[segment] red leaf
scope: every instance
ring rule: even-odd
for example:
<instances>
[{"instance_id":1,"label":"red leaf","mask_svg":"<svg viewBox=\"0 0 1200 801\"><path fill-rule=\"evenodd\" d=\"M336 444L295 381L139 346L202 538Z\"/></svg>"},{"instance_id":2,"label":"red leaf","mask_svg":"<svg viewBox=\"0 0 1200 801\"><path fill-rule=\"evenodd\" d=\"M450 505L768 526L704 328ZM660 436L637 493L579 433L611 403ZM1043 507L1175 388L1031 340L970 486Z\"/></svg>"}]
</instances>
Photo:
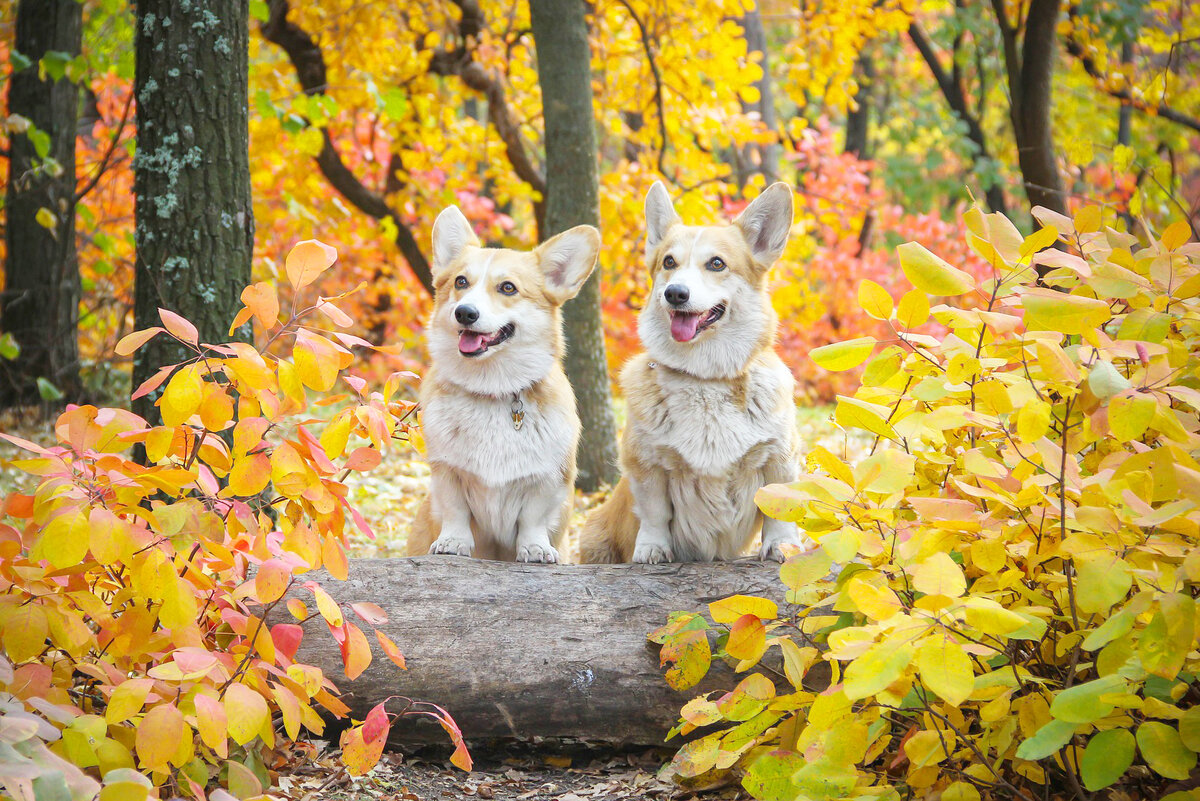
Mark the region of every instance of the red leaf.
<instances>
[{"instance_id":1,"label":"red leaf","mask_svg":"<svg viewBox=\"0 0 1200 801\"><path fill-rule=\"evenodd\" d=\"M366 717L362 726L362 737L366 743L373 743L377 740L386 737L390 728L390 721L384 708L385 703L381 702L371 709Z\"/></svg>"},{"instance_id":2,"label":"red leaf","mask_svg":"<svg viewBox=\"0 0 1200 801\"><path fill-rule=\"evenodd\" d=\"M278 655L284 656L289 661L294 661L296 653L301 642L303 634L303 628L299 625L282 623L271 626L270 632Z\"/></svg>"},{"instance_id":3,"label":"red leaf","mask_svg":"<svg viewBox=\"0 0 1200 801\"><path fill-rule=\"evenodd\" d=\"M366 622L372 625L382 625L388 623L388 617L385 611L377 604L370 602L364 602L360 603L353 603L349 605L357 615Z\"/></svg>"}]
</instances>

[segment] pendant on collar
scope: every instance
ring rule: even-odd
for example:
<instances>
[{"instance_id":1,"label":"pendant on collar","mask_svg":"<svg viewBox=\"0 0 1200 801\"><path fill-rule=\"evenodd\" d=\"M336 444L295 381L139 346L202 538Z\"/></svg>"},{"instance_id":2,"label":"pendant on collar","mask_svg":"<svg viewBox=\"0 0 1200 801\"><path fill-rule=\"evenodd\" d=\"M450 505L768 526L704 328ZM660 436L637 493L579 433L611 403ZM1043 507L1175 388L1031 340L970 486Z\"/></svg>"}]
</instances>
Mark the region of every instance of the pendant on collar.
<instances>
[{"instance_id":1,"label":"pendant on collar","mask_svg":"<svg viewBox=\"0 0 1200 801\"><path fill-rule=\"evenodd\" d=\"M511 413L511 417L514 429L519 431L522 427L524 419L524 408L519 393L515 393L510 407Z\"/></svg>"}]
</instances>

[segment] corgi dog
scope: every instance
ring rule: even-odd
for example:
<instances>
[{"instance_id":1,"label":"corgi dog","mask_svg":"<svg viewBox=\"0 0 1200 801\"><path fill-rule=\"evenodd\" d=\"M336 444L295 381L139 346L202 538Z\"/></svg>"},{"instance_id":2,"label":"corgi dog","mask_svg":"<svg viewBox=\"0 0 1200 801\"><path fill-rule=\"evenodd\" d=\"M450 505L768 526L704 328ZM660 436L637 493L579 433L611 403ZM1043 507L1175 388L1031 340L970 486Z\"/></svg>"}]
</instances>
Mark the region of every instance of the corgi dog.
<instances>
[{"instance_id":1,"label":"corgi dog","mask_svg":"<svg viewBox=\"0 0 1200 801\"><path fill-rule=\"evenodd\" d=\"M732 224L696 227L682 224L662 183L656 182L646 197L646 261L654 281L637 325L644 352L632 357L622 369L621 382L627 405L627 420L620 451L622 477L609 499L588 516L580 536L581 561L653 563L737 558L761 530L760 558L784 560L784 545L800 543L796 525L762 517L753 496L765 484L795 481L798 470L793 376L773 349L777 321L769 297L765 274L785 249L793 218L792 190L782 181L765 189Z\"/></svg>"},{"instance_id":2,"label":"corgi dog","mask_svg":"<svg viewBox=\"0 0 1200 801\"><path fill-rule=\"evenodd\" d=\"M564 351L560 306L577 294L597 263L601 236L592 226L577 226L552 238L531 252L481 247L465 216L453 205L440 213L433 228L432 264L436 300L426 331L431 364L421 387L422 426L431 473L429 492L414 521L407 546L408 554L446 554L528 562L555 563L559 560L556 544L568 520L573 497L579 422L573 392L562 366Z\"/></svg>"}]
</instances>

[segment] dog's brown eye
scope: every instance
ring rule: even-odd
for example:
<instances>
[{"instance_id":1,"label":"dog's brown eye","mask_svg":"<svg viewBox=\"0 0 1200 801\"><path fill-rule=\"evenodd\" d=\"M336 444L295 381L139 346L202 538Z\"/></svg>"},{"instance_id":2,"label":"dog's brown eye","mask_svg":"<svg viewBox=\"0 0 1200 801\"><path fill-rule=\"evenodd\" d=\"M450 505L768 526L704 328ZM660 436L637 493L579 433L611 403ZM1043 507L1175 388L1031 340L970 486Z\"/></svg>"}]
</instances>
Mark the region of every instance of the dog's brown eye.
<instances>
[{"instance_id":1,"label":"dog's brown eye","mask_svg":"<svg viewBox=\"0 0 1200 801\"><path fill-rule=\"evenodd\" d=\"M722 271L726 266L725 262L720 257L714 257L707 264L708 269L712 271Z\"/></svg>"},{"instance_id":2,"label":"dog's brown eye","mask_svg":"<svg viewBox=\"0 0 1200 801\"><path fill-rule=\"evenodd\" d=\"M505 295L512 295L516 294L517 290L516 286L510 281L505 281L499 285L499 291Z\"/></svg>"},{"instance_id":3,"label":"dog's brown eye","mask_svg":"<svg viewBox=\"0 0 1200 801\"><path fill-rule=\"evenodd\" d=\"M670 255L664 257L662 264L664 269L674 269L677 264L675 259Z\"/></svg>"},{"instance_id":4,"label":"dog's brown eye","mask_svg":"<svg viewBox=\"0 0 1200 801\"><path fill-rule=\"evenodd\" d=\"M459 289L467 288L468 282L465 276L459 275L455 280L455 287Z\"/></svg>"}]
</instances>

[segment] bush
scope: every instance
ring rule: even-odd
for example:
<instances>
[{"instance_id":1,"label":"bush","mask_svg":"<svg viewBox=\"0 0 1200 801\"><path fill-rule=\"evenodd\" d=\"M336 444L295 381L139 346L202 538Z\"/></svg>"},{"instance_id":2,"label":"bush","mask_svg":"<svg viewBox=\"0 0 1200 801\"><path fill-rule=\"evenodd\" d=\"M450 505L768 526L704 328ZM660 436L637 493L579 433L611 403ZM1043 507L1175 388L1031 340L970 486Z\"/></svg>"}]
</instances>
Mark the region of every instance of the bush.
<instances>
[{"instance_id":1,"label":"bush","mask_svg":"<svg viewBox=\"0 0 1200 801\"><path fill-rule=\"evenodd\" d=\"M968 243L995 271L980 282L913 243L899 247L900 265L914 287L894 309L888 293L865 287L859 295L865 310L895 330L893 343L864 338L816 349L812 359L830 370L850 369L869 360L853 397L839 397L834 418L842 427L866 429L876 437L871 455L853 467L817 447L797 483L764 487L757 499L766 515L797 522L820 547L790 557L780 570L790 606L783 614L767 599L736 597L710 606L710 621L694 613L679 615L654 635L674 686L689 687L706 673L711 657L707 630L718 629L717 655L748 675L730 693L687 703L675 735L713 724L719 728L685 745L665 771L684 779L737 770L746 789L760 799L911 798L1086 798L1101 790L1113 798L1157 798L1193 775L1200 746L1196 590L1200 580L1200 435L1200 249L1180 222L1142 248L1133 236L1103 225L1099 207L1067 217L1038 208L1042 229L1024 239L1004 216L967 213ZM931 315L949 330L942 340L909 333ZM971 295L972 310L930 303L931 298ZM761 661L775 647L783 659L780 671Z\"/></svg>"},{"instance_id":2,"label":"bush","mask_svg":"<svg viewBox=\"0 0 1200 801\"><path fill-rule=\"evenodd\" d=\"M338 717L348 712L321 669L294 661L306 626L322 620L340 645L347 678L357 677L373 660L368 638L350 614L372 627L387 621L383 610L371 603L342 606L304 574L321 567L337 578L347 578L345 539L350 525L369 533L368 523L347 503L347 475L375 467L389 439L406 437L412 404L395 398L407 376L393 374L382 391L370 391L360 378L341 376L352 392L329 396L360 338L318 330L308 322L317 311L339 328L352 321L327 298L295 306L281 325L277 297L269 284L248 287L235 329L255 316L267 336L264 346L200 344L195 327L176 314L161 309L162 326L130 334L116 346L126 356L154 336L170 335L196 354L189 361L161 369L134 397L165 387L158 402L164 424L153 427L127 410L72 406L55 425L59 445L47 448L6 434L0 436L31 454L11 465L41 479L33 495L14 493L4 499L0 538L0 638L9 661L0 660L0 781L14 798L92 799L103 779L105 800L143 799L152 790L201 798L216 783L241 799L259 795L272 784L272 767L303 730L322 732L318 707ZM377 761L392 719L381 705L341 739L349 771L361 774ZM331 247L312 241L299 244L287 258L287 275L298 294L337 258ZM434 716L457 742L455 763L470 767L457 727L438 706L409 704L405 713ZM373 631L380 649L403 668L403 655L382 631ZM309 419L310 406L341 408L327 420ZM273 355L267 348L292 338L291 359ZM146 449L146 467L126 454L137 443ZM312 594L316 612L297 596L300 587Z\"/></svg>"}]
</instances>

